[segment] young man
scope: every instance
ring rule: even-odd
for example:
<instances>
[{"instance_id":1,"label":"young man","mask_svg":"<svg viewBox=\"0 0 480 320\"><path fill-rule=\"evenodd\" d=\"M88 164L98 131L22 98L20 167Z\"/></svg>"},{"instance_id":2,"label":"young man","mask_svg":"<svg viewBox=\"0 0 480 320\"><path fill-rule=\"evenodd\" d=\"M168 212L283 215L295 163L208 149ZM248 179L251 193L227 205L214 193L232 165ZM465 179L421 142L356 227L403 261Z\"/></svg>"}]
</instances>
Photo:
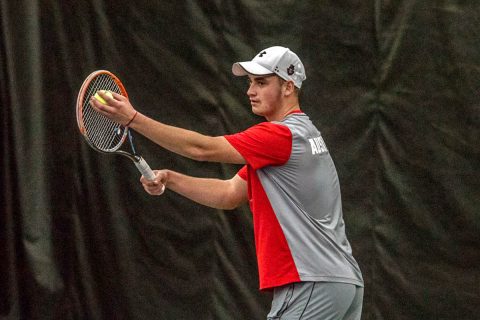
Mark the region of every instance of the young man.
<instances>
[{"instance_id":1,"label":"young man","mask_svg":"<svg viewBox=\"0 0 480 320\"><path fill-rule=\"evenodd\" d=\"M164 148L195 160L220 162L246 165L230 180L196 178L168 170L156 170L156 180L149 181L142 177L141 182L148 194L161 195L166 188L201 204L216 208L232 209L248 201L254 217L254 232L261 290L273 290L274 296L268 319L360 319L363 299L363 281L360 269L352 255L350 245L346 237L342 211L340 188L336 169L321 134L300 109L298 93L306 77L304 67L298 56L287 48L277 46L263 50L250 61L234 63L231 71L237 76L248 76L250 83L247 93L253 113L264 117L267 121L236 134L216 137L210 137L195 132L166 125L137 112L125 97L115 94L112 99L102 94L108 105L103 105L95 100L91 102L97 111L119 123L126 124Z\"/></svg>"}]
</instances>

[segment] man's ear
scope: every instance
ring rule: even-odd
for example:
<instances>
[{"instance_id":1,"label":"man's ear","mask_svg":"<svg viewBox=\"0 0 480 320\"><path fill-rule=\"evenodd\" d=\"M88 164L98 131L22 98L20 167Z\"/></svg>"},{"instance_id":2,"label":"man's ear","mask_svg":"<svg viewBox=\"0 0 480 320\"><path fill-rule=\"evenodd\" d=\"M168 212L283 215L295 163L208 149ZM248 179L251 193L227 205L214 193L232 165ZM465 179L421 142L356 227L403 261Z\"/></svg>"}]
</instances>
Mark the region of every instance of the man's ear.
<instances>
[{"instance_id":1,"label":"man's ear","mask_svg":"<svg viewBox=\"0 0 480 320\"><path fill-rule=\"evenodd\" d=\"M293 82L294 81L287 81L283 84L285 84L285 89L284 94L287 96L289 96L295 93L295 86Z\"/></svg>"}]
</instances>

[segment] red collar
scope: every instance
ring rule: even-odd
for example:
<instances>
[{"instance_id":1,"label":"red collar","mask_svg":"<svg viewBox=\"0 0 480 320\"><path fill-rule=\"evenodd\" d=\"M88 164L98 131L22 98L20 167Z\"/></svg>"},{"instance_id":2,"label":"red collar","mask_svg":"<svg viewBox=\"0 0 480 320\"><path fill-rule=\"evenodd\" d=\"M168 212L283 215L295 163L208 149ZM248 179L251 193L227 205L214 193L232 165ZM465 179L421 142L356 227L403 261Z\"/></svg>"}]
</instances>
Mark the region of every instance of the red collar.
<instances>
[{"instance_id":1,"label":"red collar","mask_svg":"<svg viewBox=\"0 0 480 320\"><path fill-rule=\"evenodd\" d=\"M291 115L289 114L300 113L304 113L299 109L295 109L297 110L292 110L292 111L286 114L286 116Z\"/></svg>"}]
</instances>

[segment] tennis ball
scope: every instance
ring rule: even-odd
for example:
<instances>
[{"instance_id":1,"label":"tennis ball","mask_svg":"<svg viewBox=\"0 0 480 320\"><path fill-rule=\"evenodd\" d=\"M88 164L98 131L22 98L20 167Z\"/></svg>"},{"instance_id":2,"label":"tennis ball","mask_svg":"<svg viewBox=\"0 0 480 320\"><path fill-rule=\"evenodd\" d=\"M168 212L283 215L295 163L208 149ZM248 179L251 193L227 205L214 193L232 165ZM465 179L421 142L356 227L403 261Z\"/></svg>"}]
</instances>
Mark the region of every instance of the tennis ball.
<instances>
[{"instance_id":1,"label":"tennis ball","mask_svg":"<svg viewBox=\"0 0 480 320\"><path fill-rule=\"evenodd\" d=\"M95 99L99 101L99 102L103 104L107 104L107 103L99 94L99 92L96 92L94 96ZM113 96L111 92L110 91L103 90L101 91L105 96L106 94L109 98L113 99Z\"/></svg>"}]
</instances>

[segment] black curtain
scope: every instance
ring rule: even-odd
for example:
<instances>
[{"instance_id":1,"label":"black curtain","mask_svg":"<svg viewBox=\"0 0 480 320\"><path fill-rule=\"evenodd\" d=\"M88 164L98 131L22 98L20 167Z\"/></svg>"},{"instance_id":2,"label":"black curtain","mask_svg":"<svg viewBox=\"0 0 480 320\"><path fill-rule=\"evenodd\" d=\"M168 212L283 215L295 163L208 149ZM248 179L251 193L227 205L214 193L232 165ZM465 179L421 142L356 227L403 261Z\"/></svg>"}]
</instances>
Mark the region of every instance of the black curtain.
<instances>
[{"instance_id":1,"label":"black curtain","mask_svg":"<svg viewBox=\"0 0 480 320\"><path fill-rule=\"evenodd\" d=\"M163 122L214 136L237 132L263 120L250 114L245 80L231 75L231 63L251 59L259 50L274 45L287 46L300 55L306 67L308 78L302 91L302 108L320 128L337 166L341 182L347 233L366 280L363 319L478 319L480 310L480 102L480 3L474 0L266 1L58 1L0 0L1 201L0 230L0 319L266 319L272 294L259 292L251 215L247 207L225 212L202 207L169 191L162 197L151 197L142 190L136 168L125 158L95 153L83 142L76 127L75 99L83 78L96 69L109 69L123 80L132 102L141 112ZM153 168L170 168L193 176L231 178L239 166L195 162L167 152L141 136L135 135L137 147Z\"/></svg>"}]
</instances>

